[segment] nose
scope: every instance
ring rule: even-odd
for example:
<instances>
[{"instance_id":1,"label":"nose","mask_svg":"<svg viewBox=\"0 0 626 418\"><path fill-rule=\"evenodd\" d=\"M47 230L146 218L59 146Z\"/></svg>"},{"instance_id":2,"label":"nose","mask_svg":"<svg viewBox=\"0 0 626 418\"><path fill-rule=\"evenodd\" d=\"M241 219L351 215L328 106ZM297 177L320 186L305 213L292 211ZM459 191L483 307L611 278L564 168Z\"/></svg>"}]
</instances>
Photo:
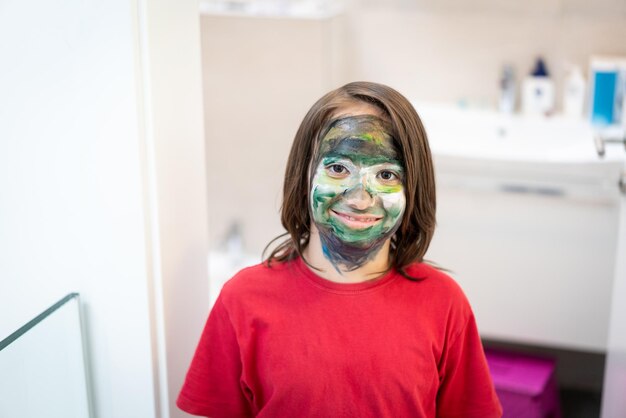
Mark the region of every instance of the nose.
<instances>
[{"instance_id":1,"label":"nose","mask_svg":"<svg viewBox=\"0 0 626 418\"><path fill-rule=\"evenodd\" d=\"M345 203L352 208L359 210L364 210L370 208L374 203L374 199L372 195L368 192L363 184L359 182L359 184L347 190L344 194Z\"/></svg>"}]
</instances>

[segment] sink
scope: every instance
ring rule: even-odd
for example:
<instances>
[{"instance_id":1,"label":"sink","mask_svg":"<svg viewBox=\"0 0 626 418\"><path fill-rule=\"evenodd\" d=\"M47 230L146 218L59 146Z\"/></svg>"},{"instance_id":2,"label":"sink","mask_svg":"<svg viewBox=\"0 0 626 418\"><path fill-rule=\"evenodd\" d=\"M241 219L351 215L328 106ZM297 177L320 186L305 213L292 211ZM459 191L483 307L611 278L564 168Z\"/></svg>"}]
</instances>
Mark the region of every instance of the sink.
<instances>
[{"instance_id":1,"label":"sink","mask_svg":"<svg viewBox=\"0 0 626 418\"><path fill-rule=\"evenodd\" d=\"M558 115L550 117L514 115L505 115L493 110L475 109L465 109L458 106L416 102L414 104L426 128L432 152L436 155L493 160L510 161L571 163L589 163L601 161L597 154L594 142L594 129L586 120L569 118ZM624 154L621 146L607 147L605 161L623 160Z\"/></svg>"}]
</instances>

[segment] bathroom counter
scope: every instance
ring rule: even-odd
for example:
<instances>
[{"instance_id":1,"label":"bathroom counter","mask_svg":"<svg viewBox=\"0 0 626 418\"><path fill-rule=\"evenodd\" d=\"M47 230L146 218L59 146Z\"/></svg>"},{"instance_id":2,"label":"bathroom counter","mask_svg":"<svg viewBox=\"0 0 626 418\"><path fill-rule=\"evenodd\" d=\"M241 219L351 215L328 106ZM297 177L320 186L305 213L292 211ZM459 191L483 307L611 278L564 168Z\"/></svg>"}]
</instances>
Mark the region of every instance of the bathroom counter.
<instances>
[{"instance_id":1,"label":"bathroom counter","mask_svg":"<svg viewBox=\"0 0 626 418\"><path fill-rule=\"evenodd\" d=\"M594 132L589 122L585 120L568 118L561 115L547 117L515 115L505 115L492 110L464 109L459 106L416 102L414 104L425 126L433 154L444 156L503 161L512 162L516 161L523 162L591 163L607 161L623 161L625 154L621 145L607 145L605 157L599 159L594 143ZM623 134L619 129L604 130L605 134L613 136Z\"/></svg>"}]
</instances>

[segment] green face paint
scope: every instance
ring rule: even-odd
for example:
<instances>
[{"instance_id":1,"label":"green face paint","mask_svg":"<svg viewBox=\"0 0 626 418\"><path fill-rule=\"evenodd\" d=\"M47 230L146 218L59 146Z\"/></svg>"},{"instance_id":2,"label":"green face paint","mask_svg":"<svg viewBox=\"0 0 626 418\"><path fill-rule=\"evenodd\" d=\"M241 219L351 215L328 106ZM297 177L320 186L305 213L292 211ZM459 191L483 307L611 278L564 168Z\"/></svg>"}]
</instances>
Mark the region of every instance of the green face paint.
<instances>
[{"instance_id":1,"label":"green face paint","mask_svg":"<svg viewBox=\"0 0 626 418\"><path fill-rule=\"evenodd\" d=\"M404 170L391 136L389 123L370 114L339 119L333 122L322 138L312 180L311 204L312 218L319 231L324 253L336 267L340 264L349 269L355 269L372 259L382 246L395 232L400 225L406 204L403 184Z\"/></svg>"}]
</instances>

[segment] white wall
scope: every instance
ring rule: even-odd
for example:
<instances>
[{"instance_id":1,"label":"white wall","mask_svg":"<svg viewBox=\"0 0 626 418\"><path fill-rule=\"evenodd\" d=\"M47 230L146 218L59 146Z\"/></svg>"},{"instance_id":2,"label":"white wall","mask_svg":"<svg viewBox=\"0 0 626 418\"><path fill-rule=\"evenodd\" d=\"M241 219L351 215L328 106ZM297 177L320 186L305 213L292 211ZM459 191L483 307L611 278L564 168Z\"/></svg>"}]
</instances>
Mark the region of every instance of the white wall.
<instances>
[{"instance_id":1,"label":"white wall","mask_svg":"<svg viewBox=\"0 0 626 418\"><path fill-rule=\"evenodd\" d=\"M206 275L206 196L200 91L199 42L195 1L177 2L180 12L167 18L146 9L145 3L118 0L102 3L68 0L62 3L5 1L0 7L0 92L0 327L1 339L67 293L78 291L84 304L96 417L108 418L167 416L198 337L208 306ZM173 50L178 49L174 63L164 64L164 59L172 59Z\"/></svg>"},{"instance_id":2,"label":"white wall","mask_svg":"<svg viewBox=\"0 0 626 418\"><path fill-rule=\"evenodd\" d=\"M211 243L213 248L219 245L233 222L238 222L242 230L246 250L260 262L262 250L268 242L282 232L279 210L281 202L284 171L292 141L303 117L316 100L337 85L336 75L341 73L339 29L342 22L338 17L304 18L289 18L207 15L202 16L202 49L207 152L209 194L211 198L209 219Z\"/></svg>"},{"instance_id":3,"label":"white wall","mask_svg":"<svg viewBox=\"0 0 626 418\"><path fill-rule=\"evenodd\" d=\"M91 354L96 413L100 417L154 417L147 283L143 196L140 160L131 11L124 0L99 5L77 1L25 3L16 1L3 3L0 19L0 55L4 58L1 72L0 179L0 225L1 329L3 337L68 292L79 292L85 305Z\"/></svg>"},{"instance_id":4,"label":"white wall","mask_svg":"<svg viewBox=\"0 0 626 418\"><path fill-rule=\"evenodd\" d=\"M530 72L537 56L543 56L557 86L557 105L560 110L562 95L562 84L568 63L579 65L586 73L591 55L626 55L626 44L617 40L626 39L626 3L620 0L606 0L594 2L582 2L578 0L521 1L511 0L353 0L354 5L347 14L346 60L351 64L350 72L354 79L363 79L388 83L412 99L455 103L462 101L474 106L496 106L502 67L507 62L514 66L518 83Z\"/></svg>"}]
</instances>

